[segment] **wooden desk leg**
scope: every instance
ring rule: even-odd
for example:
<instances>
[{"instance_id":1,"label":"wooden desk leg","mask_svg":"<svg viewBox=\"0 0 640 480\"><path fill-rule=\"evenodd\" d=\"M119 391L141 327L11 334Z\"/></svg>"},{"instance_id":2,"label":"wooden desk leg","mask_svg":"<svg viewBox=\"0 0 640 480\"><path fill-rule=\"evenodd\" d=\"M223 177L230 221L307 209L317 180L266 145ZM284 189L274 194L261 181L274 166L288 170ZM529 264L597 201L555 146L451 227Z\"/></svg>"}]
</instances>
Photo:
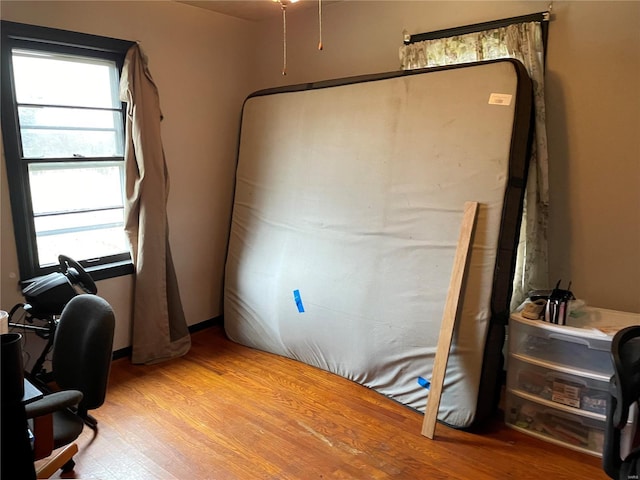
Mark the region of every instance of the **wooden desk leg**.
<instances>
[{"instance_id":1,"label":"wooden desk leg","mask_svg":"<svg viewBox=\"0 0 640 480\"><path fill-rule=\"evenodd\" d=\"M33 419L33 433L35 438L34 447L34 455L35 461L50 456L53 450L53 414L47 414Z\"/></svg>"}]
</instances>

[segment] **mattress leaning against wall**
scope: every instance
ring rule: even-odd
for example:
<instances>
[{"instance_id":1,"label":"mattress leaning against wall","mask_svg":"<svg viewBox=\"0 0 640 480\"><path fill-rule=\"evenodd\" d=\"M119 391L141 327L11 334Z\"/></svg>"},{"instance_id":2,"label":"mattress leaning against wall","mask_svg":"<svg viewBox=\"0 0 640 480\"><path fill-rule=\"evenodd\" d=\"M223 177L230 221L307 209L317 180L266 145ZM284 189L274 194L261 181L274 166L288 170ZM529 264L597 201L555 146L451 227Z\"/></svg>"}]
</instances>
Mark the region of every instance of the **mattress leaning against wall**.
<instances>
[{"instance_id":1,"label":"mattress leaning against wall","mask_svg":"<svg viewBox=\"0 0 640 480\"><path fill-rule=\"evenodd\" d=\"M392 73L261 91L249 96L243 109L234 203L225 277L224 322L230 340L301 361L354 380L415 409L425 410L427 392L416 379L430 378L465 200L481 202L462 299L462 313L456 323L438 419L454 427L468 428L484 420L496 400L498 382L521 214L530 137L531 83L519 61L506 60L424 71Z\"/></svg>"}]
</instances>

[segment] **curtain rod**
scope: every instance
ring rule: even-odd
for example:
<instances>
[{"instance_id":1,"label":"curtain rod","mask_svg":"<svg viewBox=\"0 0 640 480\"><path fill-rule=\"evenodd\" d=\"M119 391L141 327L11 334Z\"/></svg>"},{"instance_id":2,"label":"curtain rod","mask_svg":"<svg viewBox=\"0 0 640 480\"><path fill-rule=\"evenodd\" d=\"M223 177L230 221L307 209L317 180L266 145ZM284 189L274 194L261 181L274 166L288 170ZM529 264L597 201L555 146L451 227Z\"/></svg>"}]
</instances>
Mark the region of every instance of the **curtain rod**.
<instances>
[{"instance_id":1,"label":"curtain rod","mask_svg":"<svg viewBox=\"0 0 640 480\"><path fill-rule=\"evenodd\" d=\"M481 31L505 27L512 24L530 22L543 22L543 31L545 31L547 25L550 20L550 12L546 11L520 16L512 17L504 19L491 21L458 27L429 32L410 35L405 35L404 40L404 44L406 45L423 41L473 33Z\"/></svg>"}]
</instances>

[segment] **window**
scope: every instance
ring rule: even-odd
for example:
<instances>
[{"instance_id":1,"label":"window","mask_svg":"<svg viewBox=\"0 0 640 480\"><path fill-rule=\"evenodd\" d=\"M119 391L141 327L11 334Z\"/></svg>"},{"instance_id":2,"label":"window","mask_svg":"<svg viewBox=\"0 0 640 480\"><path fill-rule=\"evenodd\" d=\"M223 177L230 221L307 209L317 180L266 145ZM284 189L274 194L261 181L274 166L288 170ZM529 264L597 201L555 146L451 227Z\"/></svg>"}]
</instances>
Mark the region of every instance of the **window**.
<instances>
[{"instance_id":1,"label":"window","mask_svg":"<svg viewBox=\"0 0 640 480\"><path fill-rule=\"evenodd\" d=\"M48 273L58 268L58 254L64 254L78 260L97 279L132 272L123 225L124 219L124 107L119 98L119 78L125 54L131 42L2 21L2 127L14 225L21 276L23 280Z\"/></svg>"}]
</instances>

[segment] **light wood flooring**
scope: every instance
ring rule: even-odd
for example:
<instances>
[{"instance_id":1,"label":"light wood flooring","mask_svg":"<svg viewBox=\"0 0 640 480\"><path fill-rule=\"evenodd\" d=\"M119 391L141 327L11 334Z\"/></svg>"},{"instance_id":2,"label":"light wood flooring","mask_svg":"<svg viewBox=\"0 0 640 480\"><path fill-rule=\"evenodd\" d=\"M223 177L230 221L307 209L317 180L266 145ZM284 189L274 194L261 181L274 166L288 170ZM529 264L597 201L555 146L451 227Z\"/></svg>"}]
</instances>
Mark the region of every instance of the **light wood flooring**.
<instances>
[{"instance_id":1,"label":"light wood flooring","mask_svg":"<svg viewBox=\"0 0 640 480\"><path fill-rule=\"evenodd\" d=\"M106 403L92 414L99 420L99 432L94 439L92 430L86 428L78 442L80 451L76 456L76 469L69 474L56 473L55 478L148 480L249 479L458 479L464 480L503 479L571 479L594 480L607 478L601 470L600 459L546 443L507 428L498 419L482 433L467 433L437 424L434 441L421 436L422 415L371 390L340 377L297 362L237 345L227 340L221 327L215 326L193 334L193 348L185 357L154 366L134 366L125 358L113 363Z\"/></svg>"}]
</instances>

